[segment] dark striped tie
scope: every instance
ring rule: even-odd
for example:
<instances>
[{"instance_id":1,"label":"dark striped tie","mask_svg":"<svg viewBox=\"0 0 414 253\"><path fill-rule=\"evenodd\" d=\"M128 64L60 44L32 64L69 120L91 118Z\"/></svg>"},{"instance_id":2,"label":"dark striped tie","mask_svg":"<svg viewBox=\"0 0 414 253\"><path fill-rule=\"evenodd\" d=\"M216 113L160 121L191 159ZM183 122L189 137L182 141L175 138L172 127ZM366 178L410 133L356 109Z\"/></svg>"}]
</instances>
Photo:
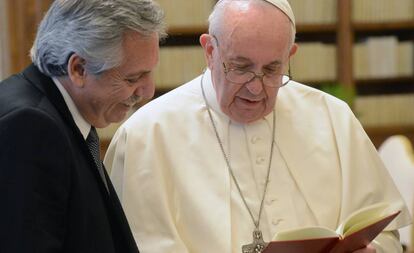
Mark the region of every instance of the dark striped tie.
<instances>
[{"instance_id":1,"label":"dark striped tie","mask_svg":"<svg viewBox=\"0 0 414 253\"><path fill-rule=\"evenodd\" d=\"M86 141L90 151L94 159L96 165L98 169L100 175L108 191L108 188L104 172L104 168L103 167L102 162L100 159L99 139L95 128L91 127L90 133L87 137Z\"/></svg>"}]
</instances>

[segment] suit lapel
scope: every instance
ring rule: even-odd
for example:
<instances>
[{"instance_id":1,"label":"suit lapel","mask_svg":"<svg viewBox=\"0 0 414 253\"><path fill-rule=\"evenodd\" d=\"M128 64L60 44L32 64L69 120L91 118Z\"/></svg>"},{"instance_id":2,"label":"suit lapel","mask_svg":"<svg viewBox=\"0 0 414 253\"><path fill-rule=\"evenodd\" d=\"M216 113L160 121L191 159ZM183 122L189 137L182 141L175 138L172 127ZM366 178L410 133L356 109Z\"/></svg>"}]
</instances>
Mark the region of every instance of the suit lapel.
<instances>
[{"instance_id":1,"label":"suit lapel","mask_svg":"<svg viewBox=\"0 0 414 253\"><path fill-rule=\"evenodd\" d=\"M115 191L108 175L105 168L104 173L108 184L109 196L109 205L111 205L110 211L112 226L114 229L115 227L114 231L122 231L122 233L114 233L114 238L117 244L117 247L123 249L123 252L139 252L134 238L130 229L129 224L127 220L116 192Z\"/></svg>"},{"instance_id":2,"label":"suit lapel","mask_svg":"<svg viewBox=\"0 0 414 253\"><path fill-rule=\"evenodd\" d=\"M101 196L105 204L112 230L112 234L117 248L120 252L138 252L138 250L119 200L105 169L104 172L108 183L109 193L98 171L97 167L84 138L76 124L69 110L61 93L51 78L43 74L32 64L21 73L23 77L43 93L54 106L59 113L65 123L73 134L74 138L88 162L89 163L89 167L98 183L101 192Z\"/></svg>"},{"instance_id":3,"label":"suit lapel","mask_svg":"<svg viewBox=\"0 0 414 253\"><path fill-rule=\"evenodd\" d=\"M105 201L109 201L108 192L104 183L100 175L97 167L91 154L84 138L82 134L76 124L68 108L62 95L56 85L51 78L45 75L39 71L37 67L32 64L22 72L23 77L27 80L42 92L43 92L48 99L53 104L68 127L72 132L75 139L81 149L82 152L86 157L90 166L89 167L94 175L99 184L102 195L105 199Z\"/></svg>"}]
</instances>

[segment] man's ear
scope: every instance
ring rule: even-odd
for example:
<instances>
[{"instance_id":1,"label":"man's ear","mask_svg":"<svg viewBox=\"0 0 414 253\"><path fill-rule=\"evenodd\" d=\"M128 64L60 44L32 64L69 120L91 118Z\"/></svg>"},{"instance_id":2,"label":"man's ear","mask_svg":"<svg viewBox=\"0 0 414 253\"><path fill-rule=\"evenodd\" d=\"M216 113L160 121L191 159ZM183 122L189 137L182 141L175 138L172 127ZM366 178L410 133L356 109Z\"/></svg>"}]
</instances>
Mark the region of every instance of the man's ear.
<instances>
[{"instance_id":1,"label":"man's ear","mask_svg":"<svg viewBox=\"0 0 414 253\"><path fill-rule=\"evenodd\" d=\"M213 61L212 56L214 48L213 43L213 38L211 35L207 34L202 34L200 37L199 41L204 50L204 53L207 64L207 65L211 70L213 67Z\"/></svg>"},{"instance_id":2,"label":"man's ear","mask_svg":"<svg viewBox=\"0 0 414 253\"><path fill-rule=\"evenodd\" d=\"M289 57L292 57L296 52L298 48L298 44L296 43L294 43L291 48L289 53Z\"/></svg>"},{"instance_id":3,"label":"man's ear","mask_svg":"<svg viewBox=\"0 0 414 253\"><path fill-rule=\"evenodd\" d=\"M84 59L75 53L70 56L68 63L68 76L71 81L75 86L79 87L83 87L85 80L86 76L86 72L84 67L85 63Z\"/></svg>"}]
</instances>

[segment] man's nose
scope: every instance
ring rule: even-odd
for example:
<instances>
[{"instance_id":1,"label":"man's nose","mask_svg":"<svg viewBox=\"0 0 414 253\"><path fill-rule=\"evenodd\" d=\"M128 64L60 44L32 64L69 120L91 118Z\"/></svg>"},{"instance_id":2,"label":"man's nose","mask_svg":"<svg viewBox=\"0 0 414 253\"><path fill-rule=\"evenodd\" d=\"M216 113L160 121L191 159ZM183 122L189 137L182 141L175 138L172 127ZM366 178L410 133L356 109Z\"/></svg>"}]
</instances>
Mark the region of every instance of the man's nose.
<instances>
[{"instance_id":1,"label":"man's nose","mask_svg":"<svg viewBox=\"0 0 414 253\"><path fill-rule=\"evenodd\" d=\"M155 84L153 79L151 78L143 85L141 85L137 87L134 91L134 95L141 97L146 100L150 99L154 96L155 90Z\"/></svg>"},{"instance_id":2,"label":"man's nose","mask_svg":"<svg viewBox=\"0 0 414 253\"><path fill-rule=\"evenodd\" d=\"M246 87L249 91L251 93L254 95L259 95L262 91L264 87L263 80L263 76L259 75L256 75L254 79L249 82L245 84Z\"/></svg>"}]
</instances>

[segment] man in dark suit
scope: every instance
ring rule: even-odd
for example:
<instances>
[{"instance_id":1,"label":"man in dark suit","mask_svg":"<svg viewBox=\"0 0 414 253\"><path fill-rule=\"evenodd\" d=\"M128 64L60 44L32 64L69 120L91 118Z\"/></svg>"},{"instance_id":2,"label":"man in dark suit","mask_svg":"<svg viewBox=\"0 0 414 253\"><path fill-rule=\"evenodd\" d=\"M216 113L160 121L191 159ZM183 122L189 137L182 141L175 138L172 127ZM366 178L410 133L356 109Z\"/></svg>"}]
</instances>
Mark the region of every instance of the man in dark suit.
<instances>
[{"instance_id":1,"label":"man in dark suit","mask_svg":"<svg viewBox=\"0 0 414 253\"><path fill-rule=\"evenodd\" d=\"M21 73L12 76L0 83L0 253L60 252L81 253L124 253L139 252L116 194L99 158L97 137L95 127L105 127L111 123L123 120L129 109L142 99L150 99L155 92L151 74L158 61L159 40L164 34L163 14L158 5L149 0L55 0L40 25L31 53L33 64Z\"/></svg>"}]
</instances>

